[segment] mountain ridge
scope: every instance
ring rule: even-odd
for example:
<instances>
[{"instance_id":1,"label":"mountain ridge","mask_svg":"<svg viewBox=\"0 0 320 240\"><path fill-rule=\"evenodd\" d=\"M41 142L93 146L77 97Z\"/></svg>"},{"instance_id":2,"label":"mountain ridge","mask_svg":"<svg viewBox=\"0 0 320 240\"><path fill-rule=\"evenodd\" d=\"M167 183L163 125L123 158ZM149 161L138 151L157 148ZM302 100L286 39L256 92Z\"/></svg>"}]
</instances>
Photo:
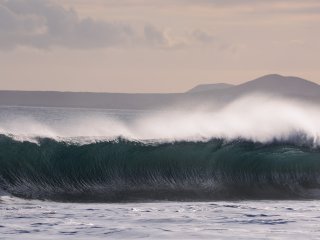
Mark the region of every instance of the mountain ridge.
<instances>
[{"instance_id":1,"label":"mountain ridge","mask_svg":"<svg viewBox=\"0 0 320 240\"><path fill-rule=\"evenodd\" d=\"M188 107L189 104L196 104L201 105L205 103L219 103L223 104L234 100L244 95L252 93L264 93L282 96L286 97L303 99L320 102L320 86L316 83L297 77L283 76L276 74L270 74L238 85L224 84L201 84L184 93L103 93L81 92L36 91L0 91L0 105L5 106L63 107L90 108L119 109L148 109L161 108L179 104Z\"/></svg>"}]
</instances>

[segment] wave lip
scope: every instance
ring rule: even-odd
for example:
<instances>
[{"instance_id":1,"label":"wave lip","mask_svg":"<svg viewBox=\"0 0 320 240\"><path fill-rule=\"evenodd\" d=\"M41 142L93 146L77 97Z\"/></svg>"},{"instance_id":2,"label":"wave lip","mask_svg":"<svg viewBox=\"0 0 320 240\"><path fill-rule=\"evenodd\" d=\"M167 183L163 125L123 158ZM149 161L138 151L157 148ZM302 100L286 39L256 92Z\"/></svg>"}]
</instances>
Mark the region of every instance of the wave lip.
<instances>
[{"instance_id":1,"label":"wave lip","mask_svg":"<svg viewBox=\"0 0 320 240\"><path fill-rule=\"evenodd\" d=\"M302 145L295 142L288 142L274 141L270 143L258 143L242 140L227 141L223 139L215 139L199 142L188 142L184 141L151 143L127 140L121 138L111 141L94 142L86 144L69 143L48 138L39 138L37 143L25 141L17 141L9 136L0 135L0 186L3 191L16 196L26 198L47 200L80 202L84 201L99 202L141 201L158 200L216 200L239 199L297 199L301 198L320 199L320 149L308 144Z\"/></svg>"}]
</instances>

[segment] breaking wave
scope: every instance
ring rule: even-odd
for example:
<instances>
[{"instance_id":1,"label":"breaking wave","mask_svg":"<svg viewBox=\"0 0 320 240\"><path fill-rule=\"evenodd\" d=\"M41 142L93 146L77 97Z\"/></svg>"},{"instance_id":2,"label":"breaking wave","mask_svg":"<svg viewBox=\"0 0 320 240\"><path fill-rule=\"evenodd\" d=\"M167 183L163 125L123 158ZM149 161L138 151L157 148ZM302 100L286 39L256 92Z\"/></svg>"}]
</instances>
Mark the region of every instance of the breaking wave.
<instances>
[{"instance_id":1,"label":"breaking wave","mask_svg":"<svg viewBox=\"0 0 320 240\"><path fill-rule=\"evenodd\" d=\"M148 114L139 114L127 112L110 116L100 112L78 110L18 109L3 111L0 117L0 192L24 198L64 201L83 201L106 202L164 200L262 199L296 199L301 198L320 199L320 112L319 105L293 100L262 96L248 96L214 110L165 111Z\"/></svg>"},{"instance_id":2,"label":"breaking wave","mask_svg":"<svg viewBox=\"0 0 320 240\"><path fill-rule=\"evenodd\" d=\"M104 141L86 144L69 143L47 138L38 139L37 143L25 141L17 141L10 137L1 135L0 140L0 185L3 191L19 197L37 199L47 199L57 201L72 201L79 202L83 201L104 202L165 200L182 200L253 199L277 199L320 198L318 191L320 187L320 149L309 145L301 145L290 142L257 143L243 140L226 141L222 139L215 139L205 142L175 142L165 143L130 141L121 138L111 141Z\"/></svg>"}]
</instances>

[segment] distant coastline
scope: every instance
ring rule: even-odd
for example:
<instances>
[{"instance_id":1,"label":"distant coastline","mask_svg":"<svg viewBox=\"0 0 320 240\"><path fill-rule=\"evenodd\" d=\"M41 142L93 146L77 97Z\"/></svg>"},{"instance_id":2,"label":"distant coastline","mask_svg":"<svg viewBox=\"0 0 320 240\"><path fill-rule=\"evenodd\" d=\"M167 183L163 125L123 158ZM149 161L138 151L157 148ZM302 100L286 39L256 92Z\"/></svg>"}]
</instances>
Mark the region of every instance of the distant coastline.
<instances>
[{"instance_id":1,"label":"distant coastline","mask_svg":"<svg viewBox=\"0 0 320 240\"><path fill-rule=\"evenodd\" d=\"M223 83L199 85L184 93L105 93L83 92L69 92L47 91L18 91L6 90L0 91L0 106L17 106L50 107L83 108L112 109L133 109L137 110L154 109L177 105L183 107L187 107L191 104L196 105L200 105L214 102L220 104L227 103L247 94L254 93L263 93L276 95L285 97L303 99L309 101L320 101L320 85L307 80L295 77L287 77L275 74L271 75L267 75L239 85L232 85Z\"/></svg>"}]
</instances>

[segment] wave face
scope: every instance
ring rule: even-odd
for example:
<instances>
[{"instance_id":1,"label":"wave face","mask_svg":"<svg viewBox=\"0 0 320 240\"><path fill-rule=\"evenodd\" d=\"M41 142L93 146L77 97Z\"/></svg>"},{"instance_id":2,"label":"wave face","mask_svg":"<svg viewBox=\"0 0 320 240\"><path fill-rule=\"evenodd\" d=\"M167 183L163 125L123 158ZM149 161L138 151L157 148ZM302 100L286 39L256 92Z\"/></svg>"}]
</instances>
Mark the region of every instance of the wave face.
<instances>
[{"instance_id":1,"label":"wave face","mask_svg":"<svg viewBox=\"0 0 320 240\"><path fill-rule=\"evenodd\" d=\"M104 202L138 201L161 200L215 200L238 199L279 199L320 198L320 149L310 144L303 145L287 141L275 141L267 143L259 143L240 139L231 141L220 139L199 142L193 141L181 141L164 143L131 141L119 138L111 141L92 142L85 144L70 143L47 138L38 138L37 143L26 141L18 141L11 137L4 135L0 135L0 186L3 191L16 196L25 198L80 202L85 201Z\"/></svg>"}]
</instances>

